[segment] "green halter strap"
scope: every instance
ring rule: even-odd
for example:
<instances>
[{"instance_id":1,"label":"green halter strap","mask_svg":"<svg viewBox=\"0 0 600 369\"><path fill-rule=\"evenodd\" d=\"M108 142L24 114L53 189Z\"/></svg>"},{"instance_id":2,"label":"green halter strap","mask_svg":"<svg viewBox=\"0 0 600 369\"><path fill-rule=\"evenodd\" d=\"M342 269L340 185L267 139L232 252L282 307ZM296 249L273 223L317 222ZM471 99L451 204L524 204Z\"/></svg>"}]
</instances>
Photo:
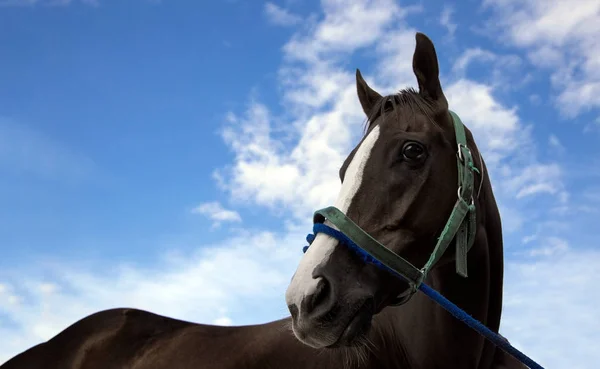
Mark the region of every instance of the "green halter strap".
<instances>
[{"instance_id":1,"label":"green halter strap","mask_svg":"<svg viewBox=\"0 0 600 369\"><path fill-rule=\"evenodd\" d=\"M458 199L431 255L423 270L425 275L442 256L450 244L453 238L455 238L456 250L456 272L463 277L467 277L467 253L470 249L474 241L476 229L476 211L473 198L474 188L474 176L473 172L478 170L474 165L471 152L467 146L467 142L465 130L461 120L454 112L450 111L454 124L456 140L458 148L457 156L458 178ZM467 213L469 215L466 220Z\"/></svg>"}]
</instances>

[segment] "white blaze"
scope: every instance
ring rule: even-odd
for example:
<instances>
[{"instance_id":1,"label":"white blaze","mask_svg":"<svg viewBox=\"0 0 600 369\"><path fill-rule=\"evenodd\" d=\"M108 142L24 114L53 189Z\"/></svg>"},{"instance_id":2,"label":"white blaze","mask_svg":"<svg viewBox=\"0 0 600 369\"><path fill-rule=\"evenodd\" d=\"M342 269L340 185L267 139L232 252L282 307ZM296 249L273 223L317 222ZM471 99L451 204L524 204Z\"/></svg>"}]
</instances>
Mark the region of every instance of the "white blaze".
<instances>
[{"instance_id":1,"label":"white blaze","mask_svg":"<svg viewBox=\"0 0 600 369\"><path fill-rule=\"evenodd\" d=\"M313 272L316 267L329 259L338 241L334 238L322 233L319 233L301 260L294 276L286 292L286 301L288 305L295 304L300 310L302 301L304 297L313 293L317 285L317 280L312 277ZM347 212L362 182L365 167L373 148L379 137L380 130L378 125L368 134L356 152L346 171L340 192L334 206L344 213Z\"/></svg>"}]
</instances>

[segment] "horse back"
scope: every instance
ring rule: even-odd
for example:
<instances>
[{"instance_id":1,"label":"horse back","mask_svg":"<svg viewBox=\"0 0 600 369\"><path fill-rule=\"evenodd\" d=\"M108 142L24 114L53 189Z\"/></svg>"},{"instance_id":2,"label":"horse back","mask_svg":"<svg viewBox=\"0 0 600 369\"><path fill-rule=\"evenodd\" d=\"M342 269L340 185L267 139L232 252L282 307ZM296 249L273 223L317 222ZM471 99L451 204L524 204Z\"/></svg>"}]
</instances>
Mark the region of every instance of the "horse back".
<instances>
[{"instance_id":1,"label":"horse back","mask_svg":"<svg viewBox=\"0 0 600 369\"><path fill-rule=\"evenodd\" d=\"M135 361L137 357L143 356L145 351L153 348L155 343L175 334L183 328L193 324L187 322L161 316L140 310L121 308L101 311L86 317L76 322L46 342L37 345L14 357L2 365L0 369L105 369L135 367Z\"/></svg>"}]
</instances>

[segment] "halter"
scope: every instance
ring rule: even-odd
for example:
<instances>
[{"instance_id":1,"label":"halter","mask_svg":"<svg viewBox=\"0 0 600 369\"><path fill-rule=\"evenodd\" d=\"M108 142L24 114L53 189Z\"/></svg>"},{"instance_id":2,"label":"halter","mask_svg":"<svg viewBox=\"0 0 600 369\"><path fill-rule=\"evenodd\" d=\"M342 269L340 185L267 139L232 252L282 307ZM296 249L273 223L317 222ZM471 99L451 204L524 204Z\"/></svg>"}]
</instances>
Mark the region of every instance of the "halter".
<instances>
[{"instance_id":1,"label":"halter","mask_svg":"<svg viewBox=\"0 0 600 369\"><path fill-rule=\"evenodd\" d=\"M377 241L357 225L340 210L333 206L315 211L313 233L306 238L310 245L317 233L325 233L337 239L362 257L364 261L371 263L400 275L408 282L411 287L412 292L416 291L431 269L444 254L451 242L455 238L456 250L456 272L463 277L467 277L467 254L474 242L476 227L476 209L473 198L474 190L474 172L480 173L473 163L473 157L468 147L464 125L458 116L454 112L450 111L453 122L457 144L458 189L457 194L458 198L432 253L424 267L419 269L403 258ZM322 223L327 220L337 228L337 230ZM308 245L302 250L306 252Z\"/></svg>"},{"instance_id":2,"label":"halter","mask_svg":"<svg viewBox=\"0 0 600 369\"><path fill-rule=\"evenodd\" d=\"M312 244L317 233L324 233L335 238L360 256L363 260L406 280L411 285L406 294L399 295L393 305L398 305L407 302L418 289L439 304L456 318L460 320L522 363L533 369L543 369L543 367L514 347L505 339L471 316L423 282L428 273L441 258L454 238L456 246L456 273L463 277L467 278L467 254L474 242L476 227L476 209L473 196L474 184L474 172L481 173L474 165L471 152L467 145L464 125L456 113L450 111L453 122L457 144L458 189L457 194L458 198L432 253L423 268L419 269L380 243L363 230L338 209L334 207L328 207L315 212L314 219L313 234L307 235L307 243ZM337 229L324 225L325 220L331 222ZM305 246L302 252L306 252L309 246ZM480 168L483 169L483 161Z\"/></svg>"}]
</instances>

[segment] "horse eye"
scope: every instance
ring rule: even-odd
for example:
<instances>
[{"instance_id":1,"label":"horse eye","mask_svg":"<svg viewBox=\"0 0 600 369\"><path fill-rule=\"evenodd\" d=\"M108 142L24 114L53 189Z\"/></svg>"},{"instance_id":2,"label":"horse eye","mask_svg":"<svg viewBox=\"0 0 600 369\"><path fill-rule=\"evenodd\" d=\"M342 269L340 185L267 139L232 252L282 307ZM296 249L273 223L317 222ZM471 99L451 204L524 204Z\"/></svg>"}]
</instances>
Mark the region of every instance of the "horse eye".
<instances>
[{"instance_id":1,"label":"horse eye","mask_svg":"<svg viewBox=\"0 0 600 369\"><path fill-rule=\"evenodd\" d=\"M414 161L422 159L425 153L425 148L420 144L416 142L409 142L403 145L402 152L403 158L409 161Z\"/></svg>"}]
</instances>

